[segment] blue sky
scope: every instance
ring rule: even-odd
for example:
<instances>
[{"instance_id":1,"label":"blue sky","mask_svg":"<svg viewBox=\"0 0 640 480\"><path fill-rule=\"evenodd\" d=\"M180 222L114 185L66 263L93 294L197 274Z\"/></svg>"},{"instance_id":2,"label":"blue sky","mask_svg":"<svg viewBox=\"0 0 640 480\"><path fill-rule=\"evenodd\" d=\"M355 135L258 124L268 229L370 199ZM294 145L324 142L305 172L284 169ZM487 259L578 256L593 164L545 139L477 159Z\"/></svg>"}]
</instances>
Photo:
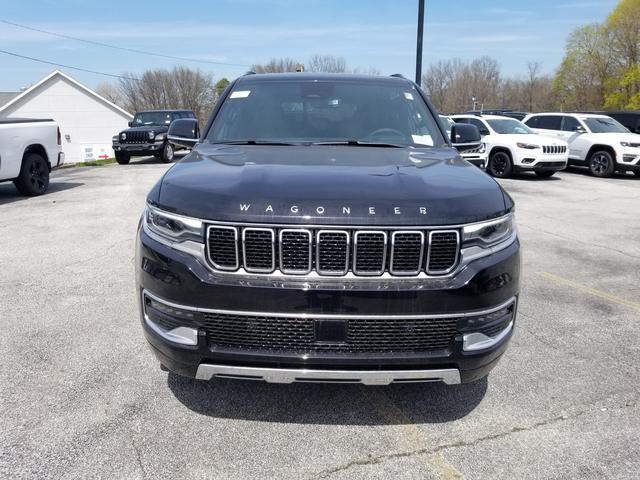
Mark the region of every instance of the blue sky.
<instances>
[{"instance_id":1,"label":"blue sky","mask_svg":"<svg viewBox=\"0 0 640 480\"><path fill-rule=\"evenodd\" d=\"M414 78L417 0L177 0L88 2L80 0L31 0L27 2L0 0L0 19L25 24L33 27L120 46L160 52L177 56L248 65L275 57L288 56L303 60L315 53L343 56L351 67L374 67L384 74L401 73ZM561 60L567 35L577 26L602 21L615 5L616 0L538 0L534 1L472 0L426 0L424 64L455 57L469 59L486 54L498 60L505 75L524 74L527 61L541 61L545 72L553 72ZM180 62L109 49L41 34L0 23L0 49L56 62L114 74L125 72L137 73L149 68L169 68ZM55 68L0 54L0 91L11 91L32 84ZM217 80L224 76L232 78L245 72L249 67L202 64L181 62L211 72ZM64 70L91 88L108 79L97 75Z\"/></svg>"}]
</instances>

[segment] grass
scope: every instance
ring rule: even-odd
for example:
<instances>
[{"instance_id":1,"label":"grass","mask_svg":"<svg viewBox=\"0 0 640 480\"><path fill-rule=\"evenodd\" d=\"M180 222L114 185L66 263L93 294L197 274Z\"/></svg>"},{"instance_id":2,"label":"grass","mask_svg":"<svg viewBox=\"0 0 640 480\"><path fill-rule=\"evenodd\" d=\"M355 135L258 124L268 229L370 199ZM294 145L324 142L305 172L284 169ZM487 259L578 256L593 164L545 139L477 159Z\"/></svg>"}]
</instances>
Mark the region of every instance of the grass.
<instances>
[{"instance_id":1,"label":"grass","mask_svg":"<svg viewBox=\"0 0 640 480\"><path fill-rule=\"evenodd\" d=\"M91 161L75 163L68 164L64 164L59 168L63 169L67 168L86 167L90 167L107 165L116 163L115 158L106 158L108 159L103 159Z\"/></svg>"}]
</instances>

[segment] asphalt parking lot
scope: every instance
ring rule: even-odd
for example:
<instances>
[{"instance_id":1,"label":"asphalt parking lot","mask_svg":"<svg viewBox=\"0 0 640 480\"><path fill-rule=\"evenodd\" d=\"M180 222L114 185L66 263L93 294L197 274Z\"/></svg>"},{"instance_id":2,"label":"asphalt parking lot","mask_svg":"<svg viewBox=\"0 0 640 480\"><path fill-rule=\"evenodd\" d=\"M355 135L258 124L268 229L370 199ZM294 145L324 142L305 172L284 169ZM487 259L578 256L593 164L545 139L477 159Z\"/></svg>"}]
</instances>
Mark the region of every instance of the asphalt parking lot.
<instances>
[{"instance_id":1,"label":"asphalt parking lot","mask_svg":"<svg viewBox=\"0 0 640 480\"><path fill-rule=\"evenodd\" d=\"M21 198L11 184L0 184L0 477L33 478L330 478L478 479L495 478L636 478L640 469L640 219L640 177L596 179L582 173L564 172L548 181L530 177L502 181L517 202L517 214L524 251L524 278L516 332L508 351L486 382L450 387L434 384L381 387L303 384L285 386L226 380L201 383L162 372L146 346L137 317L133 263L135 230L148 190L168 166L148 160L127 165L69 169L54 172L50 193L38 198Z\"/></svg>"}]
</instances>

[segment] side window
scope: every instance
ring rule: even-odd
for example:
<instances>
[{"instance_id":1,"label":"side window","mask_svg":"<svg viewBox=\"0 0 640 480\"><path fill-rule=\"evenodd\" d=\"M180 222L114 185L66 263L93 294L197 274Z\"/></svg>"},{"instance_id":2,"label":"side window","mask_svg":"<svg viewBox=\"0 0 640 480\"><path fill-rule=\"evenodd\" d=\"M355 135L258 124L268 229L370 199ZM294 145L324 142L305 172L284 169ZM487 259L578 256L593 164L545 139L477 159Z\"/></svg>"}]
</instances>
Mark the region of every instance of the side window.
<instances>
[{"instance_id":1,"label":"side window","mask_svg":"<svg viewBox=\"0 0 640 480\"><path fill-rule=\"evenodd\" d=\"M186 112L185 114L185 118L192 118L192 119L196 118L195 114L192 112Z\"/></svg>"},{"instance_id":2,"label":"side window","mask_svg":"<svg viewBox=\"0 0 640 480\"><path fill-rule=\"evenodd\" d=\"M562 131L575 132L581 131L584 129L579 122L573 117L568 116L564 116L562 122Z\"/></svg>"},{"instance_id":3,"label":"side window","mask_svg":"<svg viewBox=\"0 0 640 480\"><path fill-rule=\"evenodd\" d=\"M478 129L481 135L486 135L490 134L490 132L487 127L482 120L474 118L470 119L469 118L469 123L476 126Z\"/></svg>"},{"instance_id":4,"label":"side window","mask_svg":"<svg viewBox=\"0 0 640 480\"><path fill-rule=\"evenodd\" d=\"M453 119L455 123L469 123L467 118L455 118Z\"/></svg>"},{"instance_id":5,"label":"side window","mask_svg":"<svg viewBox=\"0 0 640 480\"><path fill-rule=\"evenodd\" d=\"M539 117L538 118L538 126L535 128L550 130L561 130L561 124L562 116L552 116L544 115Z\"/></svg>"},{"instance_id":6,"label":"side window","mask_svg":"<svg viewBox=\"0 0 640 480\"><path fill-rule=\"evenodd\" d=\"M538 128L539 122L539 116L536 116L532 117L525 122L526 125L532 128Z\"/></svg>"}]
</instances>

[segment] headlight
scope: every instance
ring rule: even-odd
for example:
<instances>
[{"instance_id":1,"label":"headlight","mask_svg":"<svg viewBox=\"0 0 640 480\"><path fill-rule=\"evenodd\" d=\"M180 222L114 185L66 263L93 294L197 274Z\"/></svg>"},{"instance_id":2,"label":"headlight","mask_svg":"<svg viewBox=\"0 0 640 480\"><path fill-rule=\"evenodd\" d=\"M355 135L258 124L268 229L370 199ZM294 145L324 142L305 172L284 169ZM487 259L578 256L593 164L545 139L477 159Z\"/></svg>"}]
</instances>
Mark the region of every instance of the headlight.
<instances>
[{"instance_id":1,"label":"headlight","mask_svg":"<svg viewBox=\"0 0 640 480\"><path fill-rule=\"evenodd\" d=\"M164 141L166 134L162 133L163 134L158 134L155 136L155 140L156 142L160 141Z\"/></svg>"},{"instance_id":2,"label":"headlight","mask_svg":"<svg viewBox=\"0 0 640 480\"><path fill-rule=\"evenodd\" d=\"M515 232L515 222L513 213L503 217L485 222L468 225L463 228L463 247L476 245L485 248L494 246L512 237Z\"/></svg>"},{"instance_id":3,"label":"headlight","mask_svg":"<svg viewBox=\"0 0 640 480\"><path fill-rule=\"evenodd\" d=\"M621 140L620 145L624 147L635 148L640 148L640 143L634 143L623 141L622 142Z\"/></svg>"},{"instance_id":4,"label":"headlight","mask_svg":"<svg viewBox=\"0 0 640 480\"><path fill-rule=\"evenodd\" d=\"M517 147L519 148L526 149L537 149L541 147L539 145L524 143L517 143Z\"/></svg>"},{"instance_id":5,"label":"headlight","mask_svg":"<svg viewBox=\"0 0 640 480\"><path fill-rule=\"evenodd\" d=\"M149 130L148 135L149 140L153 140L155 137L155 133L154 131L150 131Z\"/></svg>"},{"instance_id":6,"label":"headlight","mask_svg":"<svg viewBox=\"0 0 640 480\"><path fill-rule=\"evenodd\" d=\"M159 241L175 248L175 243L194 242L204 245L204 226L201 220L174 214L168 213L147 205L144 214L144 225L152 232L161 237Z\"/></svg>"},{"instance_id":7,"label":"headlight","mask_svg":"<svg viewBox=\"0 0 640 480\"><path fill-rule=\"evenodd\" d=\"M127 137L125 132L121 133L120 137L122 141L126 140Z\"/></svg>"},{"instance_id":8,"label":"headlight","mask_svg":"<svg viewBox=\"0 0 640 480\"><path fill-rule=\"evenodd\" d=\"M114 135L112 138L112 142L115 143L117 143L119 139L118 135Z\"/></svg>"}]
</instances>

